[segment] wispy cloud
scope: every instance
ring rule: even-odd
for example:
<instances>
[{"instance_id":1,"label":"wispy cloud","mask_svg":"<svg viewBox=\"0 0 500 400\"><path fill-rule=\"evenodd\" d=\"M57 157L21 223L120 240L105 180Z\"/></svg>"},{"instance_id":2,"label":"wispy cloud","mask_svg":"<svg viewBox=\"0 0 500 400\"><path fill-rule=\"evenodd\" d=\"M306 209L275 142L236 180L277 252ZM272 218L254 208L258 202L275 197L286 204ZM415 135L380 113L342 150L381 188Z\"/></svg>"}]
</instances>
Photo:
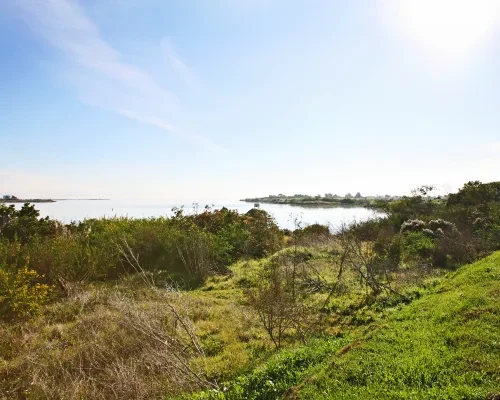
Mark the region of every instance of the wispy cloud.
<instances>
[{"instance_id":1,"label":"wispy cloud","mask_svg":"<svg viewBox=\"0 0 500 400\"><path fill-rule=\"evenodd\" d=\"M137 114L130 110L123 109L116 111L120 114L128 118L163 129L167 130L175 134L183 137L193 142L201 144L212 151L220 154L225 153L224 149L218 145L204 137L194 133L184 132L181 134L178 133L177 129L173 126L164 122L161 118L149 117Z\"/></svg>"},{"instance_id":2,"label":"wispy cloud","mask_svg":"<svg viewBox=\"0 0 500 400\"><path fill-rule=\"evenodd\" d=\"M172 123L182 112L178 97L161 85L146 71L133 64L123 61L123 55L107 42L102 36L98 28L88 16L78 0L16 0L27 22L40 37L52 46L60 51L65 60L61 73L69 79L77 89L79 97L86 103L113 111L128 118L172 132L200 145L213 149L221 148L206 138L196 135L185 134L179 126L174 127ZM182 61L175 51L171 42L167 41L163 46L174 66L188 79L190 70Z\"/></svg>"},{"instance_id":3,"label":"wispy cloud","mask_svg":"<svg viewBox=\"0 0 500 400\"><path fill-rule=\"evenodd\" d=\"M172 69L189 87L194 88L198 88L198 83L191 68L188 66L186 64L179 55L177 51L171 38L167 37L162 40L161 46L163 54Z\"/></svg>"}]
</instances>

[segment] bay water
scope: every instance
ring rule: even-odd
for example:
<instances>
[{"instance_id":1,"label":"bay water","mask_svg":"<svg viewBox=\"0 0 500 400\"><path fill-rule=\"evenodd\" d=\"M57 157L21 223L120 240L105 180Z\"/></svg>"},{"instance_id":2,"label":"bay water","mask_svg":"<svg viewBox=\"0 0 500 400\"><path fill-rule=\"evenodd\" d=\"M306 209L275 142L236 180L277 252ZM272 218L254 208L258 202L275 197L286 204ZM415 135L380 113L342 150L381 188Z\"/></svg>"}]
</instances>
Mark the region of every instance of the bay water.
<instances>
[{"instance_id":1,"label":"bay water","mask_svg":"<svg viewBox=\"0 0 500 400\"><path fill-rule=\"evenodd\" d=\"M65 223L76 222L89 218L116 217L144 218L173 215L173 208L183 207L185 213L189 214L203 211L204 207L208 206L214 209L219 209L223 207L245 213L254 207L253 203L237 201L207 201L198 203L188 202L177 202L157 200L60 200L53 203L36 203L35 207L39 210L42 217L48 216ZM299 222L302 227L316 223L330 226L333 231L343 223L349 224L355 221L359 222L384 216L383 214L374 210L361 207L307 207L292 205L270 204L261 203L260 208L270 213L281 228L294 229ZM21 208L22 204L16 204L16 208Z\"/></svg>"}]
</instances>

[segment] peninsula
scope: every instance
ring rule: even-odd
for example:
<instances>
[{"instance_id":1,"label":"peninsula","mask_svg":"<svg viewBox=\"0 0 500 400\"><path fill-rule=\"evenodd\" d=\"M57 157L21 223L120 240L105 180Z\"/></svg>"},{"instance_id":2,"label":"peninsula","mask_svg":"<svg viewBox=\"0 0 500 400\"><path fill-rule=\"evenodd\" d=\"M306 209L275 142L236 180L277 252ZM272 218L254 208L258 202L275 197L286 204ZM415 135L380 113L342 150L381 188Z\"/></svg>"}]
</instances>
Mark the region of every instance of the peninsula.
<instances>
[{"instance_id":1,"label":"peninsula","mask_svg":"<svg viewBox=\"0 0 500 400\"><path fill-rule=\"evenodd\" d=\"M56 202L56 200L50 199L27 199L11 198L7 198L3 197L5 198L0 198L0 204L5 203L51 203Z\"/></svg>"},{"instance_id":2,"label":"peninsula","mask_svg":"<svg viewBox=\"0 0 500 400\"><path fill-rule=\"evenodd\" d=\"M354 196L348 194L343 197L335 195L329 194L313 196L300 194L289 196L283 194L275 195L270 195L266 197L245 198L240 201L255 203L282 204L294 205L308 207L325 207L348 206L353 206L368 207L377 198L367 197L362 197L360 193L358 193Z\"/></svg>"},{"instance_id":3,"label":"peninsula","mask_svg":"<svg viewBox=\"0 0 500 400\"><path fill-rule=\"evenodd\" d=\"M0 198L0 204L11 203L53 203L59 201L83 200L90 201L102 201L110 199L98 198L91 198L79 199L81 198L76 199L72 198L62 199L57 199L29 198L25 199L23 198L19 198L13 195L5 195Z\"/></svg>"}]
</instances>

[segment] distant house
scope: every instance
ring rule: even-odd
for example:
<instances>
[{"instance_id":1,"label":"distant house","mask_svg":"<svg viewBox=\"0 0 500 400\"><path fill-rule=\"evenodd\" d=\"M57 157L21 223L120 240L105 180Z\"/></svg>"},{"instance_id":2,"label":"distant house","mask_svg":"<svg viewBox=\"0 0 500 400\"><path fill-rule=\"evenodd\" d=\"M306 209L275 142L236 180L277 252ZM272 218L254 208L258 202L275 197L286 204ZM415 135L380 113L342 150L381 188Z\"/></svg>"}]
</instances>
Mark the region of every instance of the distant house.
<instances>
[{"instance_id":1,"label":"distant house","mask_svg":"<svg viewBox=\"0 0 500 400\"><path fill-rule=\"evenodd\" d=\"M12 195L3 195L3 200L18 200L18 198L16 196Z\"/></svg>"}]
</instances>

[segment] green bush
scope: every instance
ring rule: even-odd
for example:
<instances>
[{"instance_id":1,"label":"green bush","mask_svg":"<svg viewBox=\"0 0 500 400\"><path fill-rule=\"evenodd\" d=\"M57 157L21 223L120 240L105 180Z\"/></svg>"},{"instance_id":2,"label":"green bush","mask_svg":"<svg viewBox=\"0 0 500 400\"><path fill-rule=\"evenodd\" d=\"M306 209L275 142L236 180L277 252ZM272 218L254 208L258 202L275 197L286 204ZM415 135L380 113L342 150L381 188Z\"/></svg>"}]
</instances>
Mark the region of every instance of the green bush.
<instances>
[{"instance_id":1,"label":"green bush","mask_svg":"<svg viewBox=\"0 0 500 400\"><path fill-rule=\"evenodd\" d=\"M398 268L400 264L401 259L401 255L403 246L401 244L401 235L397 234L392 235L385 231L381 231L377 237L374 242L373 249L376 255L375 257L375 261L384 266L388 270L394 270Z\"/></svg>"},{"instance_id":2,"label":"green bush","mask_svg":"<svg viewBox=\"0 0 500 400\"><path fill-rule=\"evenodd\" d=\"M315 223L307 226L300 231L295 231L298 233L302 236L307 236L319 238L324 237L328 237L330 234L329 228L328 226Z\"/></svg>"},{"instance_id":3,"label":"green bush","mask_svg":"<svg viewBox=\"0 0 500 400\"><path fill-rule=\"evenodd\" d=\"M50 292L50 287L39 282L41 277L33 270L24 267L12 272L6 270L0 267L0 318L7 320L14 320L25 319L40 313L41 307L48 299Z\"/></svg>"},{"instance_id":4,"label":"green bush","mask_svg":"<svg viewBox=\"0 0 500 400\"><path fill-rule=\"evenodd\" d=\"M24 266L28 260L31 268L44 277L45 283L55 283L61 280L74 281L90 281L114 279L125 273L136 273L139 266L129 260L135 257L143 270L164 275L184 283L202 282L211 273L226 272L228 266L243 257L262 257L279 249L284 236L270 215L261 210L253 210L246 215L226 209L218 210L207 209L195 215L184 215L180 208L172 218L131 219L127 218L93 219L64 226L55 221L38 218L39 214L32 205L25 205L20 211L12 207L0 206L0 263L16 268Z\"/></svg>"},{"instance_id":5,"label":"green bush","mask_svg":"<svg viewBox=\"0 0 500 400\"><path fill-rule=\"evenodd\" d=\"M61 232L64 228L63 225L48 218L39 218L39 212L33 204L25 203L20 210L16 210L14 205L7 206L0 203L0 236L11 241L18 241L25 243L43 237L51 236Z\"/></svg>"},{"instance_id":6,"label":"green bush","mask_svg":"<svg viewBox=\"0 0 500 400\"><path fill-rule=\"evenodd\" d=\"M405 263L410 264L430 263L436 248L436 245L433 239L428 236L423 232L410 232L403 236L401 243L402 247L402 258Z\"/></svg>"}]
</instances>

